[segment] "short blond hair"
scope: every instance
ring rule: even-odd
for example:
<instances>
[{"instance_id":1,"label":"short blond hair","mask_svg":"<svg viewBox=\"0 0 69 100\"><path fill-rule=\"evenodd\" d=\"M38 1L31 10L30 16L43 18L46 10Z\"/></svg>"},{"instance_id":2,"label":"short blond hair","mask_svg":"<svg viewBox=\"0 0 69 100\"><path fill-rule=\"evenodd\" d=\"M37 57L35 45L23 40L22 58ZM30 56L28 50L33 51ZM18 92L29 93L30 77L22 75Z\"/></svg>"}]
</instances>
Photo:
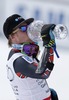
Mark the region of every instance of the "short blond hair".
<instances>
[{"instance_id":1,"label":"short blond hair","mask_svg":"<svg viewBox=\"0 0 69 100\"><path fill-rule=\"evenodd\" d=\"M8 42L8 46L11 47L12 45L12 41L10 37L9 36Z\"/></svg>"}]
</instances>

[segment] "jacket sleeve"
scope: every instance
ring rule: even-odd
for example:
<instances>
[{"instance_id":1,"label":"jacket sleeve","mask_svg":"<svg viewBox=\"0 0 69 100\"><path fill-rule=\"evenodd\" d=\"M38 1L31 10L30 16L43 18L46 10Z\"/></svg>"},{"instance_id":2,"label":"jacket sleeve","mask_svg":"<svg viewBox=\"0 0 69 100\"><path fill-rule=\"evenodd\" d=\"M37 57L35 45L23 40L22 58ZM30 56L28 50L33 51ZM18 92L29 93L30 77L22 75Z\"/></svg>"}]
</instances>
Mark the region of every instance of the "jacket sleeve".
<instances>
[{"instance_id":1,"label":"jacket sleeve","mask_svg":"<svg viewBox=\"0 0 69 100\"><path fill-rule=\"evenodd\" d=\"M41 74L45 72L47 68L48 69L51 71L52 71L54 66L53 62L54 58L54 53L52 48L51 47L49 48L44 48L44 50L39 63L37 68L36 73Z\"/></svg>"},{"instance_id":2,"label":"jacket sleeve","mask_svg":"<svg viewBox=\"0 0 69 100\"><path fill-rule=\"evenodd\" d=\"M41 79L45 79L44 78L43 76L36 73L35 74L36 69L36 65L32 63L33 64L28 63L27 61L20 57L16 59L13 64L14 69L16 74L19 75L20 72L23 76L28 77Z\"/></svg>"},{"instance_id":3,"label":"jacket sleeve","mask_svg":"<svg viewBox=\"0 0 69 100\"><path fill-rule=\"evenodd\" d=\"M38 63L38 65L35 63L34 62L32 63L27 62L26 60L21 57L20 57L16 59L13 64L14 69L16 74L18 75L18 73L20 73L24 76L34 78L43 79L47 79L49 76L51 72L52 71L48 68L45 68L45 71L42 73L41 74L35 73L37 68L39 65ZM45 60L49 61L48 60L51 58L49 57L46 58L50 58L49 59L45 59ZM46 61L43 61L44 64ZM44 57L46 56L44 55L43 55ZM50 51L49 50L49 52L50 52ZM49 55L48 54L48 56L49 56ZM40 62L39 61L39 63L40 63ZM44 59L43 59L43 60L44 60Z\"/></svg>"}]
</instances>

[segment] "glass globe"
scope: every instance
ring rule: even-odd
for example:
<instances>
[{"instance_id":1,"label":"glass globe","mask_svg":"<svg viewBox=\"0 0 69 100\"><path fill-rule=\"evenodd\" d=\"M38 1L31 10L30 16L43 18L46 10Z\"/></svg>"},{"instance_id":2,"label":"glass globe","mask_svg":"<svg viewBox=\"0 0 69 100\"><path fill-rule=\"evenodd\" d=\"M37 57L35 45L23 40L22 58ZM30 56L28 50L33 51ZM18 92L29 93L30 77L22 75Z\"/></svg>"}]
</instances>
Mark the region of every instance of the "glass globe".
<instances>
[{"instance_id":1,"label":"glass globe","mask_svg":"<svg viewBox=\"0 0 69 100\"><path fill-rule=\"evenodd\" d=\"M40 36L41 29L44 24L43 25L43 21L37 20L38 21L33 21L28 27L27 29L27 33L30 39L35 42L41 41L41 34Z\"/></svg>"},{"instance_id":2,"label":"glass globe","mask_svg":"<svg viewBox=\"0 0 69 100\"><path fill-rule=\"evenodd\" d=\"M62 24L57 24L54 29L53 32L54 36L58 39L65 39L67 37L68 31L66 26Z\"/></svg>"}]
</instances>

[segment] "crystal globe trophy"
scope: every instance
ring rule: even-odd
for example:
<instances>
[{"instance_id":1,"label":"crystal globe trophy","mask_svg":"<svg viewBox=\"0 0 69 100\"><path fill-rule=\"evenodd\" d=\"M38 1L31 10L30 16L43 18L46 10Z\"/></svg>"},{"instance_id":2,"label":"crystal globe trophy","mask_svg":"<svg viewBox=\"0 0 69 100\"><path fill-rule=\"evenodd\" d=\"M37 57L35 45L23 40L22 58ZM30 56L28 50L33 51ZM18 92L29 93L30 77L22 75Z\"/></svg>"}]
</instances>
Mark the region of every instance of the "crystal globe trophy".
<instances>
[{"instance_id":1,"label":"crystal globe trophy","mask_svg":"<svg viewBox=\"0 0 69 100\"><path fill-rule=\"evenodd\" d=\"M44 24L43 21L39 20L35 21L34 21L28 26L27 31L27 33L29 37L32 41L37 42L42 40L41 37L41 28L42 28ZM68 33L67 27L65 25L61 24L57 24L53 30L52 31L56 39L65 39L67 37Z\"/></svg>"},{"instance_id":2,"label":"crystal globe trophy","mask_svg":"<svg viewBox=\"0 0 69 100\"><path fill-rule=\"evenodd\" d=\"M57 24L54 29L53 32L53 33L57 40L58 39L65 39L67 37L68 33L67 27L65 25L61 24Z\"/></svg>"},{"instance_id":3,"label":"crystal globe trophy","mask_svg":"<svg viewBox=\"0 0 69 100\"><path fill-rule=\"evenodd\" d=\"M30 24L27 29L27 33L30 39L35 42L41 41L41 34L40 36L41 32L41 29L44 24L43 25L43 21L38 20L36 21L35 21Z\"/></svg>"}]
</instances>

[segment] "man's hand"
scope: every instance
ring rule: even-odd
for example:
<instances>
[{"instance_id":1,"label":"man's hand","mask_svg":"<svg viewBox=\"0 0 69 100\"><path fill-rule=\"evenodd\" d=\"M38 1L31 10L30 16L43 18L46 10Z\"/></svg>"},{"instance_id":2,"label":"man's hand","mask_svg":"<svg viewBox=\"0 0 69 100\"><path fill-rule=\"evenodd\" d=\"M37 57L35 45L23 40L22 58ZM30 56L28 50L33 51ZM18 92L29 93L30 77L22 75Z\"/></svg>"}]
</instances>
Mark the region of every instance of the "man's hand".
<instances>
[{"instance_id":1,"label":"man's hand","mask_svg":"<svg viewBox=\"0 0 69 100\"><path fill-rule=\"evenodd\" d=\"M52 32L52 31L56 25L54 24L46 24L48 25L44 25L41 30L41 35L43 42L43 46L47 47L51 47L54 46L55 42L55 38Z\"/></svg>"}]
</instances>

